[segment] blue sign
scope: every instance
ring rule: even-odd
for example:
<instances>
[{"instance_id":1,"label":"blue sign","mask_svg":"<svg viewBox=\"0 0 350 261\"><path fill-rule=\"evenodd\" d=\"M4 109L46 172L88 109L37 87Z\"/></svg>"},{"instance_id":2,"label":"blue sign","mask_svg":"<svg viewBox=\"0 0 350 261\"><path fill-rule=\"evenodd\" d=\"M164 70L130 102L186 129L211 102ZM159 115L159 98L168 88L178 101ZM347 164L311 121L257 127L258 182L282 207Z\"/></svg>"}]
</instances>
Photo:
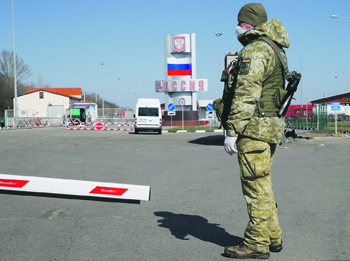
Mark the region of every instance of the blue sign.
<instances>
[{"instance_id":1,"label":"blue sign","mask_svg":"<svg viewBox=\"0 0 350 261\"><path fill-rule=\"evenodd\" d=\"M169 103L171 104L168 104L168 110L171 111L175 110L175 105L173 103Z\"/></svg>"},{"instance_id":2,"label":"blue sign","mask_svg":"<svg viewBox=\"0 0 350 261\"><path fill-rule=\"evenodd\" d=\"M213 109L213 104L209 103L206 107L206 108L208 111L212 111Z\"/></svg>"},{"instance_id":3,"label":"blue sign","mask_svg":"<svg viewBox=\"0 0 350 261\"><path fill-rule=\"evenodd\" d=\"M339 106L331 106L331 111L341 111L341 107Z\"/></svg>"},{"instance_id":4,"label":"blue sign","mask_svg":"<svg viewBox=\"0 0 350 261\"><path fill-rule=\"evenodd\" d=\"M341 103L339 102L332 102L331 105L331 111L341 111Z\"/></svg>"}]
</instances>

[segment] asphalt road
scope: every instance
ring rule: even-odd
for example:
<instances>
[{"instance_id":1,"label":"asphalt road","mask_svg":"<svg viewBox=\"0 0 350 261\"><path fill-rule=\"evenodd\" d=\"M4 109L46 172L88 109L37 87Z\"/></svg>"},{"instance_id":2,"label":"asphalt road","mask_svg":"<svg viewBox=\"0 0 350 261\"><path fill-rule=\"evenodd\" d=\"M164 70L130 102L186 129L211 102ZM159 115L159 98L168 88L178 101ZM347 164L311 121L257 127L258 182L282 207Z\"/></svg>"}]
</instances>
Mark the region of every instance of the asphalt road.
<instances>
[{"instance_id":1,"label":"asphalt road","mask_svg":"<svg viewBox=\"0 0 350 261\"><path fill-rule=\"evenodd\" d=\"M142 201L140 205L106 202L0 194L1 207L0 214L0 261L103 260L187 260L229 260L221 255L225 246L237 244L241 242L248 219L245 203L241 190L237 158L224 153L222 135L217 133L165 133L161 135L147 134L136 135L128 132L108 131L71 131L60 127L28 130L0 130L0 173L8 174L145 185L151 185L152 192L151 201ZM278 147L272 170L272 180L283 234L284 248L281 253L271 253L270 260L350 260L350 199L349 194L350 176L350 138L324 138L311 140L299 139L296 144L286 143Z\"/></svg>"}]
</instances>

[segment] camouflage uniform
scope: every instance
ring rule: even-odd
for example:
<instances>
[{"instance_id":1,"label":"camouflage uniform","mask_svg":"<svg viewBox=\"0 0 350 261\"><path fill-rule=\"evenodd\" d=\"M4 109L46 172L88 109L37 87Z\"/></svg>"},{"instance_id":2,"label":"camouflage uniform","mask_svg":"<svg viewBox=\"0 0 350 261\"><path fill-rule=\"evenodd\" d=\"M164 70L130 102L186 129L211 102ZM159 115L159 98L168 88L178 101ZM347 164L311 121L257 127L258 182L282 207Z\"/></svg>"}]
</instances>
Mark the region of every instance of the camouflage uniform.
<instances>
[{"instance_id":1,"label":"camouflage uniform","mask_svg":"<svg viewBox=\"0 0 350 261\"><path fill-rule=\"evenodd\" d=\"M273 117L259 117L254 114L255 110L269 77L277 67L281 66L277 56L269 44L262 41L253 41L262 36L266 36L275 42L278 46L288 48L290 40L288 35L282 24L277 18L273 18L241 35L237 38L244 46L239 55L238 64L239 70L230 113L227 122L229 136L238 136L237 143L238 157L243 194L246 200L250 220L245 232L245 244L254 251L268 252L270 244L274 245L281 244L281 237L282 231L279 225L275 201L271 181L271 166L276 148L276 144L281 143L285 124L283 118ZM283 83L283 76L281 72L280 76ZM272 84L276 81L269 79Z\"/></svg>"}]
</instances>

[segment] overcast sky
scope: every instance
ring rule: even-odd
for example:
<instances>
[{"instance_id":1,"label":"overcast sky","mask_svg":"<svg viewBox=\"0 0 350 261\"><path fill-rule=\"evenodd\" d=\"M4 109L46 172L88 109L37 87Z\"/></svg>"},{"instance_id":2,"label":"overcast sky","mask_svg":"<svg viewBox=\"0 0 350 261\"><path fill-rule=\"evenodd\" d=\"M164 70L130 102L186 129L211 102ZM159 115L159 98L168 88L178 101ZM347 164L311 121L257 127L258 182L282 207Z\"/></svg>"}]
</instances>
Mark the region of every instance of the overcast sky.
<instances>
[{"instance_id":1,"label":"overcast sky","mask_svg":"<svg viewBox=\"0 0 350 261\"><path fill-rule=\"evenodd\" d=\"M164 35L196 33L197 63L197 78L208 79L208 92L201 92L200 99L215 99L221 96L219 92L219 61L222 69L225 52L239 51L242 47L234 35L234 30L237 24L237 14L241 6L252 1L193 0L181 1L126 0L14 0L16 53L31 69L33 75L24 82L38 84L47 84L51 87L79 87L88 92L97 92L109 101L134 108L138 98L158 98L164 103L165 95L155 93L155 80L164 80ZM280 19L291 38L291 50L287 51L290 70L302 71L303 79L293 104L300 104L302 96L304 105L308 100L350 91L349 70L350 66L349 33L350 20L338 18L332 19L331 14L350 18L350 1L346 0L305 1L307 0L279 1L260 1L265 7L269 19L276 17ZM0 50L13 51L12 18L12 9L11 0L2 0L0 8ZM221 38L221 54L219 50L219 38L214 34L223 31Z\"/></svg>"}]
</instances>

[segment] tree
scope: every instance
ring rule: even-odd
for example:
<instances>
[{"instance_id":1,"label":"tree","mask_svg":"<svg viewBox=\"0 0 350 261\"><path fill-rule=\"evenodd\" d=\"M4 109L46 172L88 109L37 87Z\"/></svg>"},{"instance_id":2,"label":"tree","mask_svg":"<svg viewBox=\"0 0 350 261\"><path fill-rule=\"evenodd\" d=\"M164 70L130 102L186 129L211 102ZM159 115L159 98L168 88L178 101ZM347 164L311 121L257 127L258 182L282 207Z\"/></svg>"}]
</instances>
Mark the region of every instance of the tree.
<instances>
[{"instance_id":1,"label":"tree","mask_svg":"<svg viewBox=\"0 0 350 261\"><path fill-rule=\"evenodd\" d=\"M3 50L0 55L0 117L4 114L4 110L11 109L13 108L13 102L12 98L14 97L14 69L13 67L14 63L13 56L13 52L8 52L10 51ZM27 85L22 83L23 80L31 76L31 71L28 65L25 65L23 59L18 58L16 54L16 69L17 91L18 95L26 93Z\"/></svg>"},{"instance_id":2,"label":"tree","mask_svg":"<svg viewBox=\"0 0 350 261\"><path fill-rule=\"evenodd\" d=\"M0 117L3 117L4 115L4 110L8 109L13 107L12 103L12 99L8 97L14 97L13 96L13 88L11 88L11 85L6 77L0 72ZM12 93L11 92L12 89Z\"/></svg>"},{"instance_id":3,"label":"tree","mask_svg":"<svg viewBox=\"0 0 350 261\"><path fill-rule=\"evenodd\" d=\"M7 78L11 81L13 82L14 80L14 66L13 51L11 52L4 50L1 52L0 61L0 72ZM18 83L32 75L31 71L28 65L25 65L23 59L18 58L17 54L16 57L16 77L17 83Z\"/></svg>"}]
</instances>

